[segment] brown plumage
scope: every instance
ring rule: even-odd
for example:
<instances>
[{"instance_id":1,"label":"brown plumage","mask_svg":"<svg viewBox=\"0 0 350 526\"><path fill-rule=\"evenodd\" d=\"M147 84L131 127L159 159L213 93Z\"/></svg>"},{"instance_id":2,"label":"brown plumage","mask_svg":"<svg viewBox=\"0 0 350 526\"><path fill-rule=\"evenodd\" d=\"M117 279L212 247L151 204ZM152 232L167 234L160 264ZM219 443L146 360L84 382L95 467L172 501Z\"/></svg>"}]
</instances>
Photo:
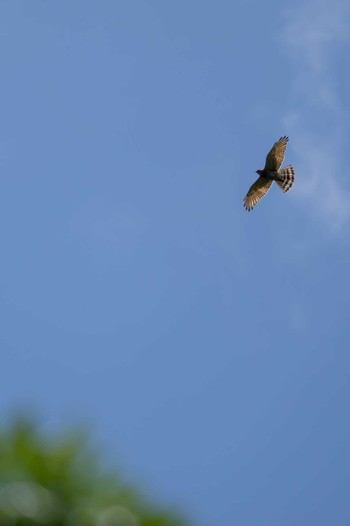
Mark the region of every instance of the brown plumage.
<instances>
[{"instance_id":1,"label":"brown plumage","mask_svg":"<svg viewBox=\"0 0 350 526\"><path fill-rule=\"evenodd\" d=\"M283 162L287 145L289 139L287 136L283 136L277 141L275 143L268 154L266 160L264 170L271 171L278 171L281 166Z\"/></svg>"},{"instance_id":2,"label":"brown plumage","mask_svg":"<svg viewBox=\"0 0 350 526\"><path fill-rule=\"evenodd\" d=\"M290 165L281 170L280 169L284 159L287 144L289 140L287 136L283 136L274 144L267 156L264 169L255 171L259 174L259 178L256 181L250 188L244 200L244 206L249 212L268 191L272 185L273 181L276 181L280 188L285 192L286 192L292 187L295 176L294 168Z\"/></svg>"}]
</instances>

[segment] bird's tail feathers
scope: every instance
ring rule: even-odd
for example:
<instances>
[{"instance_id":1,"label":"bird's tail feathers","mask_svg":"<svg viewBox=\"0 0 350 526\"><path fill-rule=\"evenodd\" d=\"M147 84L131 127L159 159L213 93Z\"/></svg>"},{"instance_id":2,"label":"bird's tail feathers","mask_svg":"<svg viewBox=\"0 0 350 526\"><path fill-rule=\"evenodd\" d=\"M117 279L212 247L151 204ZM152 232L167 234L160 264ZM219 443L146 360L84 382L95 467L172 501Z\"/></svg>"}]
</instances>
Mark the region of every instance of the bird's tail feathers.
<instances>
[{"instance_id":1,"label":"bird's tail feathers","mask_svg":"<svg viewBox=\"0 0 350 526\"><path fill-rule=\"evenodd\" d=\"M276 181L279 186L283 192L287 192L292 186L294 182L295 178L295 173L294 169L292 165L287 166L281 170L279 172L280 179Z\"/></svg>"}]
</instances>

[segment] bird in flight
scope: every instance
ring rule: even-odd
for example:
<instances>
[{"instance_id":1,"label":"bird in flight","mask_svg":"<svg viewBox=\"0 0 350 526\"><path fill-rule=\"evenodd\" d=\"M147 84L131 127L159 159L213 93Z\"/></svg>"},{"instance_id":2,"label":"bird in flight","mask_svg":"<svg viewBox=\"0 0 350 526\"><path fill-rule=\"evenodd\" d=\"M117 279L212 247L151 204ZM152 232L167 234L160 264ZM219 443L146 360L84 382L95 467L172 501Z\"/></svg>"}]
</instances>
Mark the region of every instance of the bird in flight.
<instances>
[{"instance_id":1,"label":"bird in flight","mask_svg":"<svg viewBox=\"0 0 350 526\"><path fill-rule=\"evenodd\" d=\"M276 182L283 192L288 192L294 183L295 173L293 166L289 165L280 170L282 164L284 159L285 152L289 138L287 136L283 136L275 143L266 158L265 166L263 170L257 170L256 172L259 176L255 183L251 186L247 194L244 199L244 206L247 211L251 211L261 198L268 192L274 180Z\"/></svg>"}]
</instances>

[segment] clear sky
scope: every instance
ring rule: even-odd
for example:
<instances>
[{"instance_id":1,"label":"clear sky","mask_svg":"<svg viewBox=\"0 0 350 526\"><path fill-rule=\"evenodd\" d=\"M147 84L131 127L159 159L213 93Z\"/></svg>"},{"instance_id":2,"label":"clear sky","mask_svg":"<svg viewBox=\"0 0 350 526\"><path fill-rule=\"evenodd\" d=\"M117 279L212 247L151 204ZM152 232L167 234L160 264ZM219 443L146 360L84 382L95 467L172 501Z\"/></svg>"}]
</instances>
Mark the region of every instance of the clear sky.
<instances>
[{"instance_id":1,"label":"clear sky","mask_svg":"<svg viewBox=\"0 0 350 526\"><path fill-rule=\"evenodd\" d=\"M28 2L24 0L0 2L1 75L0 168L1 414L4 419L17 406L36 409L47 426L62 427L76 421L88 422L108 458L122 465L131 478L141 482L153 496L186 512L194 524L234 526L349 525L350 443L349 401L350 397L349 280L350 251L349 112L350 1L346 0L306 0L302 2L166 0ZM286 133L290 138L285 161L296 166L296 183L285 196L276 185L250 214L243 209L243 198L274 141Z\"/></svg>"}]
</instances>

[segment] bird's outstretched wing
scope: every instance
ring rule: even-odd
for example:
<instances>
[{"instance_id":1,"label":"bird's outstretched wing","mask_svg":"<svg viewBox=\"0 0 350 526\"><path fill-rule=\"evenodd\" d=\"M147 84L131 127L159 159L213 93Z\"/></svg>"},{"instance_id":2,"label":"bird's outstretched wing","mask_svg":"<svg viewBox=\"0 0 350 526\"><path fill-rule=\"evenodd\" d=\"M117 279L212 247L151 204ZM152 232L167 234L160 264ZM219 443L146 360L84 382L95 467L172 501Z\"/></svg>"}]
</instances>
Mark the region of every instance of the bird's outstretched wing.
<instances>
[{"instance_id":1,"label":"bird's outstretched wing","mask_svg":"<svg viewBox=\"0 0 350 526\"><path fill-rule=\"evenodd\" d=\"M258 202L269 190L271 186L273 181L269 179L263 177L259 177L256 181L250 188L244 200L244 205L245 209L249 211L253 209Z\"/></svg>"},{"instance_id":2,"label":"bird's outstretched wing","mask_svg":"<svg viewBox=\"0 0 350 526\"><path fill-rule=\"evenodd\" d=\"M270 171L278 171L283 162L286 149L288 141L289 140L287 136L283 136L275 143L270 151L266 157L265 170Z\"/></svg>"}]
</instances>

